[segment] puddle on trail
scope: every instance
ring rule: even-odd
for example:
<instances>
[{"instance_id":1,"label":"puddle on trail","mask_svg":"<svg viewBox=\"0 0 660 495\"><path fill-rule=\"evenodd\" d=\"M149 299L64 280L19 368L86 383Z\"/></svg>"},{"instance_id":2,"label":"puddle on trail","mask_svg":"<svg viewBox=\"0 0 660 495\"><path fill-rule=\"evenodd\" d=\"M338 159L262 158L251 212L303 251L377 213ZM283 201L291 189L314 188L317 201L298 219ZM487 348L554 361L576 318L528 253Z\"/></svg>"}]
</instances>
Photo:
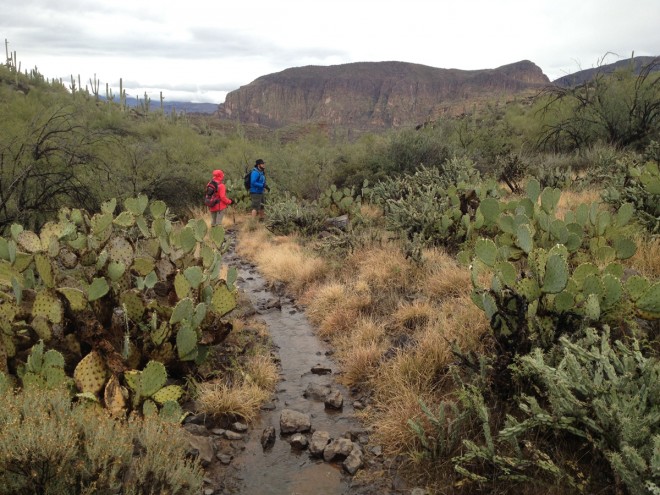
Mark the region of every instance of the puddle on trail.
<instances>
[{"instance_id":1,"label":"puddle on trail","mask_svg":"<svg viewBox=\"0 0 660 495\"><path fill-rule=\"evenodd\" d=\"M354 411L346 388L334 382L331 374L322 375L314 374L310 370L317 365L336 371L336 364L325 354L329 349L315 334L304 313L296 307L291 299L277 295L267 289L266 283L253 266L243 262L232 253L225 254L225 262L237 267L239 277L236 285L249 297L261 320L266 324L281 362L280 379L271 410L262 411L259 420L251 425L245 448L231 463L236 481L235 488L228 493L246 495L340 495L355 493L350 487L350 477L343 472L340 464L326 463L321 459L312 458L307 450L299 451L291 447L287 437L280 434L279 418L283 409L291 409L311 415L312 430L327 430L333 438L338 438L349 432L361 431L361 426L353 415ZM339 411L326 409L323 401L304 397L304 393L310 383L332 387L340 391L344 398L344 408ZM271 425L278 435L272 448L264 450L260 444L261 432Z\"/></svg>"}]
</instances>

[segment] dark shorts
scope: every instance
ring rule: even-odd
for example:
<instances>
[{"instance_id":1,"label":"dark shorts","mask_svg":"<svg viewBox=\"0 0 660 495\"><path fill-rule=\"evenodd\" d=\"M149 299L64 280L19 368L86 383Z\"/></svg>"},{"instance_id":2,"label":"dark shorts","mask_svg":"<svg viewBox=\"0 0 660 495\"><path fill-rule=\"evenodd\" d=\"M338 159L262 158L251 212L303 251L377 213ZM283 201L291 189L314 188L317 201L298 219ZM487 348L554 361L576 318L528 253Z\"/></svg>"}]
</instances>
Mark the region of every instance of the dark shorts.
<instances>
[{"instance_id":1,"label":"dark shorts","mask_svg":"<svg viewBox=\"0 0 660 495\"><path fill-rule=\"evenodd\" d=\"M254 210L263 210L264 208L264 194L262 193L250 193L251 203L251 208Z\"/></svg>"}]
</instances>

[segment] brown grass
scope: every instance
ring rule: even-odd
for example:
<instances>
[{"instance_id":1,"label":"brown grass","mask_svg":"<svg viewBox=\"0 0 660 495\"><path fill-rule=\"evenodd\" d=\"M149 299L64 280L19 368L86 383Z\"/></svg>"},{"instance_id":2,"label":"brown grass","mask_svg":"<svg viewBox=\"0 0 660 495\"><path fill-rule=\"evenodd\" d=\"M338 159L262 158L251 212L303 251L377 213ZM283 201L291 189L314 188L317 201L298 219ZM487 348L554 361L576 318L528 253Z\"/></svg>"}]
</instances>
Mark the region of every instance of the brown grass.
<instances>
[{"instance_id":1,"label":"brown grass","mask_svg":"<svg viewBox=\"0 0 660 495\"><path fill-rule=\"evenodd\" d=\"M660 238L651 238L643 235L639 235L634 239L638 247L636 254L629 260L631 267L651 279L656 279L660 278Z\"/></svg>"},{"instance_id":2,"label":"brown grass","mask_svg":"<svg viewBox=\"0 0 660 495\"><path fill-rule=\"evenodd\" d=\"M274 391L276 385L279 379L279 375L277 366L270 357L269 355L260 354L249 357L244 365L244 378L246 382L254 384L260 388L270 392Z\"/></svg>"},{"instance_id":3,"label":"brown grass","mask_svg":"<svg viewBox=\"0 0 660 495\"><path fill-rule=\"evenodd\" d=\"M440 250L427 250L423 256L423 268L424 272L420 278L420 290L429 297L436 300L440 300L451 297L457 297L470 294L472 287L469 270L465 267L458 264L454 258Z\"/></svg>"},{"instance_id":4,"label":"brown grass","mask_svg":"<svg viewBox=\"0 0 660 495\"><path fill-rule=\"evenodd\" d=\"M240 234L237 250L238 254L249 259L257 264L265 278L270 281L283 281L296 294L300 294L309 285L324 278L329 269L328 263L323 259L307 252L297 243L295 238L279 237L273 237L263 228Z\"/></svg>"},{"instance_id":5,"label":"brown grass","mask_svg":"<svg viewBox=\"0 0 660 495\"><path fill-rule=\"evenodd\" d=\"M318 327L319 336L334 338L351 330L359 318L362 311L369 307L372 302L369 286L361 282L351 286L335 281L331 281L311 287L302 297L301 302L306 305L306 312L311 321Z\"/></svg>"},{"instance_id":6,"label":"brown grass","mask_svg":"<svg viewBox=\"0 0 660 495\"><path fill-rule=\"evenodd\" d=\"M333 342L337 349L336 357L341 364L343 372L341 379L344 384L352 386L369 382L377 370L383 355L388 349L387 339L384 326L370 318L360 318L353 326L350 333L342 335Z\"/></svg>"},{"instance_id":7,"label":"brown grass","mask_svg":"<svg viewBox=\"0 0 660 495\"><path fill-rule=\"evenodd\" d=\"M411 303L406 302L402 302L397 310L391 315L392 321L391 327L395 333L402 333L409 334L422 327L429 324L437 314L438 309L427 301L420 300L416 300Z\"/></svg>"},{"instance_id":8,"label":"brown grass","mask_svg":"<svg viewBox=\"0 0 660 495\"><path fill-rule=\"evenodd\" d=\"M353 273L353 278L365 282L373 289L383 290L392 287L402 287L409 286L413 281L412 279L414 272L411 262L407 260L402 252L394 246L390 246L369 248L355 253L347 260L347 270Z\"/></svg>"},{"instance_id":9,"label":"brown grass","mask_svg":"<svg viewBox=\"0 0 660 495\"><path fill-rule=\"evenodd\" d=\"M407 388L405 383L395 383L392 392L387 399L379 402L376 406L365 411L364 418L369 424L377 425L373 433L374 440L382 446L387 456L395 456L401 454L409 454L419 449L419 441L408 425L409 420L419 420L423 415L419 402L420 399L430 404L432 398L429 393L420 397L418 391Z\"/></svg>"},{"instance_id":10,"label":"brown grass","mask_svg":"<svg viewBox=\"0 0 660 495\"><path fill-rule=\"evenodd\" d=\"M582 203L590 204L594 202L601 203L601 191L597 189L588 189L590 190L574 191L566 190L562 191L560 199L556 208L556 218L564 219L566 212L575 210L576 206Z\"/></svg>"},{"instance_id":11,"label":"brown grass","mask_svg":"<svg viewBox=\"0 0 660 495\"><path fill-rule=\"evenodd\" d=\"M200 412L207 414L216 418L227 416L237 417L241 418L247 422L252 422L258 415L260 406L271 396L270 392L259 386L255 383L244 383L237 386L231 387L223 383L215 382L207 382L199 385L197 403Z\"/></svg>"}]
</instances>

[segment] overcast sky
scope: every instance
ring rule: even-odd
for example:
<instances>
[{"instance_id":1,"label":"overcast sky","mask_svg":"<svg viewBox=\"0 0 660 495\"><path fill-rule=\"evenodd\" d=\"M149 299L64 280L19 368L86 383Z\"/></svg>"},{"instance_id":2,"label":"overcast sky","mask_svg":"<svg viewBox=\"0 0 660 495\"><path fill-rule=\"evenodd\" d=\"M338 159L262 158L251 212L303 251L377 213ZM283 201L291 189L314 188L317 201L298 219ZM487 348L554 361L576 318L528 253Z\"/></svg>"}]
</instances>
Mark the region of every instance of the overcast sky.
<instances>
[{"instance_id":1,"label":"overcast sky","mask_svg":"<svg viewBox=\"0 0 660 495\"><path fill-rule=\"evenodd\" d=\"M62 78L68 87L72 75L86 83L95 76L100 80L102 95L108 82L117 95L120 77L129 96L143 96L145 91L155 100L162 90L166 101L224 102L225 95L263 75L305 65L330 65L366 61L399 61L417 63L440 68L487 69L527 59L537 64L551 80L576 71L623 59L635 55L660 55L660 0L231 0L0 0L0 38L8 41L10 54L15 51L22 70L36 68L46 77Z\"/></svg>"}]
</instances>

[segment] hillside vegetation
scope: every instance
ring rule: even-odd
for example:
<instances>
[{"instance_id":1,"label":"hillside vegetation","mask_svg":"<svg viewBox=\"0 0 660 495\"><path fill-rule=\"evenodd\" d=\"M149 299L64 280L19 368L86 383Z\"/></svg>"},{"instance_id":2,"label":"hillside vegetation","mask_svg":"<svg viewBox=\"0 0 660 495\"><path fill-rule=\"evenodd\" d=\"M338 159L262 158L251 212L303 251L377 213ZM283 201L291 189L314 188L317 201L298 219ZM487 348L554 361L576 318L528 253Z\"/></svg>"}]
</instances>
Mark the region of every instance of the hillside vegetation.
<instances>
[{"instance_id":1,"label":"hillside vegetation","mask_svg":"<svg viewBox=\"0 0 660 495\"><path fill-rule=\"evenodd\" d=\"M82 488L144 485L143 493L198 493L201 471L176 448L163 454L175 468L165 473L146 455L143 466L124 467L134 450L157 449L170 427L156 427L140 434L130 422L153 419L176 423L184 416L180 403L213 359L215 346L232 332L231 314L238 302L234 271L221 264L227 245L223 227L210 228L195 212L212 169L222 168L238 210L247 207L240 178L257 156L266 160L270 185L265 226L248 220L241 231L240 253L256 261L270 280L283 280L307 307L309 317L336 348L345 380L365 403L364 416L388 455L407 459L407 475L436 493L660 493L660 434L658 338L660 315L660 78L651 70L596 75L587 85L571 88L550 87L534 98L508 104L493 102L481 110L399 131L362 135L357 141L335 128L293 126L270 132L200 116L166 115L146 104L137 110L50 82L38 73L21 74L0 66L0 368L0 394L16 405L2 410L0 442L12 444L12 425L48 424L72 446L73 458L87 468L78 474L59 469L72 459L55 443L39 455L41 477L30 476L31 458L43 445L29 443L0 459L0 478L17 493L54 493L66 481ZM128 418L114 452L117 462L105 462L84 446L94 444L94 433L86 426L96 414ZM232 369L218 368L221 383L232 383Z\"/></svg>"}]
</instances>

